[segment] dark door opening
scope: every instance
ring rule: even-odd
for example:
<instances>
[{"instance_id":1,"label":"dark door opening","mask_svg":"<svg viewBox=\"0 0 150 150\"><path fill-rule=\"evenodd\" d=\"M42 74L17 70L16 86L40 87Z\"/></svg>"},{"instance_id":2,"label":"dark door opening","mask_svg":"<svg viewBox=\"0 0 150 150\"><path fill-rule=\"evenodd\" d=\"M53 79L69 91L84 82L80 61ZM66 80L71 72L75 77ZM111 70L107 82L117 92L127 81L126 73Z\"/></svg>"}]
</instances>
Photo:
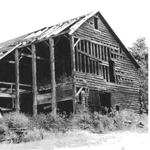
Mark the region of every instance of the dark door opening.
<instances>
[{"instance_id":1,"label":"dark door opening","mask_svg":"<svg viewBox=\"0 0 150 150\"><path fill-rule=\"evenodd\" d=\"M100 103L102 108L107 108L109 113L111 110L112 105L111 102L111 94L106 92L102 93L100 93Z\"/></svg>"}]
</instances>

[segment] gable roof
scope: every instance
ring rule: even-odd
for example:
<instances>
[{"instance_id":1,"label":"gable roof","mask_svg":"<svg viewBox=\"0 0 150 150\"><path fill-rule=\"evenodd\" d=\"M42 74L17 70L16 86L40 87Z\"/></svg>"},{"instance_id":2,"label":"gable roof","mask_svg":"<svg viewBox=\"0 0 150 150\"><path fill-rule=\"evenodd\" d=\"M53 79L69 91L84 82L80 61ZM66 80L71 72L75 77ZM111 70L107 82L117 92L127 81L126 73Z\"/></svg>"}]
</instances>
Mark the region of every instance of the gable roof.
<instances>
[{"instance_id":1,"label":"gable roof","mask_svg":"<svg viewBox=\"0 0 150 150\"><path fill-rule=\"evenodd\" d=\"M48 39L49 37L57 35L61 33L66 30L69 35L71 35L85 22L96 14L100 17L108 29L109 31L120 45L123 47L127 55L131 60L137 68L141 68L140 67L133 57L129 52L127 49L116 34L115 33L107 22L104 18L99 11L97 11L78 17L75 18L61 23L48 27L43 28L39 30L24 35L7 41L2 43L0 43L0 60L17 48L22 45L24 46L30 43L30 44L36 41L41 41L45 39Z\"/></svg>"}]
</instances>

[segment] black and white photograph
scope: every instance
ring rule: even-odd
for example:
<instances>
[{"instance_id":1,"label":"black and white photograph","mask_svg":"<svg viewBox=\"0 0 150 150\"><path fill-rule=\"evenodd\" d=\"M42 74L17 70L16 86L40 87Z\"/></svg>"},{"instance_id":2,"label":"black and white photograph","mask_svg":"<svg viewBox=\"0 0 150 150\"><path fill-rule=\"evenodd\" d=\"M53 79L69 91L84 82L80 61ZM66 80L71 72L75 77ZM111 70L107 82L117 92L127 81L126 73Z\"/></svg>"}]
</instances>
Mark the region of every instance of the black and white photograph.
<instances>
[{"instance_id":1,"label":"black and white photograph","mask_svg":"<svg viewBox=\"0 0 150 150\"><path fill-rule=\"evenodd\" d=\"M150 17L149 0L45 0L1 0L0 3L0 150L150 150L149 123L149 106L148 75L149 63L148 59L150 43Z\"/></svg>"}]
</instances>

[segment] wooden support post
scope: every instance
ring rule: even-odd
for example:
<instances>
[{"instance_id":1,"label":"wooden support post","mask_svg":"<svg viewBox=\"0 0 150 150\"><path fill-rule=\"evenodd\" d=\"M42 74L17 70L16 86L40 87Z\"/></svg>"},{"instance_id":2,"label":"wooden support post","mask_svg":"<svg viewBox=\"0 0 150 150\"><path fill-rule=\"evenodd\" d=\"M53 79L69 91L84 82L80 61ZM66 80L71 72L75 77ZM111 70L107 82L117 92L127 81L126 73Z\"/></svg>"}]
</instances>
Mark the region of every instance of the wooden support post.
<instances>
[{"instance_id":1,"label":"wooden support post","mask_svg":"<svg viewBox=\"0 0 150 150\"><path fill-rule=\"evenodd\" d=\"M51 78L51 88L52 94L51 92L52 96L52 113L55 120L56 118L56 113L57 109L56 102L56 89L55 74L55 63L54 48L54 41L51 37L49 40L50 52L50 64Z\"/></svg>"},{"instance_id":2,"label":"wooden support post","mask_svg":"<svg viewBox=\"0 0 150 150\"><path fill-rule=\"evenodd\" d=\"M32 46L32 77L33 91L33 115L36 116L37 114L37 84L36 69L36 48L35 44L32 44L31 48Z\"/></svg>"},{"instance_id":3,"label":"wooden support post","mask_svg":"<svg viewBox=\"0 0 150 150\"><path fill-rule=\"evenodd\" d=\"M20 102L19 98L20 100L19 89L19 53L17 48L15 51L15 68L16 82L16 90L15 95L16 93L16 98L15 102L16 100L15 104L15 108L18 113L20 110Z\"/></svg>"},{"instance_id":4,"label":"wooden support post","mask_svg":"<svg viewBox=\"0 0 150 150\"><path fill-rule=\"evenodd\" d=\"M74 40L73 36L70 36L70 43L71 57L71 61L72 75L72 88L73 94L72 92L73 104L73 113L75 113L75 109L77 109L75 107L76 103L75 105L76 97L76 93L75 78L75 54L73 44L74 46ZM82 65L81 63L80 65Z\"/></svg>"}]
</instances>

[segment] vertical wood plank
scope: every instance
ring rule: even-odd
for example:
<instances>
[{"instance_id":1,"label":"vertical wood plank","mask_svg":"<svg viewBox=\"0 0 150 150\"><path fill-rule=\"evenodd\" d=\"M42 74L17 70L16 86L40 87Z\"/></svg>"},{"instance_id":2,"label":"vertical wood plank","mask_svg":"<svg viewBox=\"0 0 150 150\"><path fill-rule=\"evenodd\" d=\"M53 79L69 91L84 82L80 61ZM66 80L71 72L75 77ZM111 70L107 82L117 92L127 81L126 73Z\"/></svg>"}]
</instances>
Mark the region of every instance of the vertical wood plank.
<instances>
[{"instance_id":1,"label":"vertical wood plank","mask_svg":"<svg viewBox=\"0 0 150 150\"><path fill-rule=\"evenodd\" d=\"M105 61L106 59L106 47L104 45L103 50L103 55Z\"/></svg>"},{"instance_id":2,"label":"vertical wood plank","mask_svg":"<svg viewBox=\"0 0 150 150\"><path fill-rule=\"evenodd\" d=\"M106 61L108 61L108 54L109 48L106 47Z\"/></svg>"},{"instance_id":3,"label":"vertical wood plank","mask_svg":"<svg viewBox=\"0 0 150 150\"><path fill-rule=\"evenodd\" d=\"M89 46L88 41L86 42L87 46L87 52L89 55Z\"/></svg>"},{"instance_id":4,"label":"vertical wood plank","mask_svg":"<svg viewBox=\"0 0 150 150\"><path fill-rule=\"evenodd\" d=\"M85 73L87 73L87 69L86 60L86 56L84 54L84 63L85 69Z\"/></svg>"},{"instance_id":5,"label":"vertical wood plank","mask_svg":"<svg viewBox=\"0 0 150 150\"><path fill-rule=\"evenodd\" d=\"M77 50L77 69L78 67L77 71L79 71L79 64L80 66L79 61L79 52Z\"/></svg>"},{"instance_id":6,"label":"vertical wood plank","mask_svg":"<svg viewBox=\"0 0 150 150\"><path fill-rule=\"evenodd\" d=\"M50 65L51 79L51 85L52 99L52 113L54 117L55 120L56 118L56 112L57 108L56 103L56 89L55 74L55 63L54 48L54 39L50 38L49 37L49 41L50 53Z\"/></svg>"},{"instance_id":7,"label":"vertical wood plank","mask_svg":"<svg viewBox=\"0 0 150 150\"><path fill-rule=\"evenodd\" d=\"M88 73L90 73L91 72L90 67L90 57L86 58L88 59Z\"/></svg>"},{"instance_id":8,"label":"vertical wood plank","mask_svg":"<svg viewBox=\"0 0 150 150\"><path fill-rule=\"evenodd\" d=\"M15 108L18 113L20 110L20 100L19 87L19 81L20 83L19 78L19 53L17 48L15 51L15 69L16 83L16 94L15 92L16 96L16 100L15 105L16 103Z\"/></svg>"},{"instance_id":9,"label":"vertical wood plank","mask_svg":"<svg viewBox=\"0 0 150 150\"><path fill-rule=\"evenodd\" d=\"M75 102L76 100L76 95L75 97L76 93L75 78L75 53L73 45L74 45L74 37L72 36L70 36L70 43L71 57L71 63L72 77L72 93L73 107L73 113L75 113L76 106L75 108L76 104ZM80 53L79 57L81 58L82 57ZM81 64L80 64L81 66L83 65ZM81 61L82 63L82 60Z\"/></svg>"},{"instance_id":10,"label":"vertical wood plank","mask_svg":"<svg viewBox=\"0 0 150 150\"><path fill-rule=\"evenodd\" d=\"M79 53L80 61L80 71L83 72L82 63L82 53Z\"/></svg>"},{"instance_id":11,"label":"vertical wood plank","mask_svg":"<svg viewBox=\"0 0 150 150\"><path fill-rule=\"evenodd\" d=\"M31 45L32 53L32 77L33 91L33 115L36 116L37 114L37 83L36 68L36 48L35 44L33 44Z\"/></svg>"},{"instance_id":12,"label":"vertical wood plank","mask_svg":"<svg viewBox=\"0 0 150 150\"><path fill-rule=\"evenodd\" d=\"M107 67L108 77L108 82L110 82L110 77L109 70L109 66Z\"/></svg>"},{"instance_id":13,"label":"vertical wood plank","mask_svg":"<svg viewBox=\"0 0 150 150\"><path fill-rule=\"evenodd\" d=\"M98 76L99 74L99 64L100 63L96 62L97 74Z\"/></svg>"},{"instance_id":14,"label":"vertical wood plank","mask_svg":"<svg viewBox=\"0 0 150 150\"><path fill-rule=\"evenodd\" d=\"M95 44L93 42L92 45L93 56L95 56Z\"/></svg>"},{"instance_id":15,"label":"vertical wood plank","mask_svg":"<svg viewBox=\"0 0 150 150\"><path fill-rule=\"evenodd\" d=\"M99 58L102 59L102 57L101 46L99 44Z\"/></svg>"},{"instance_id":16,"label":"vertical wood plank","mask_svg":"<svg viewBox=\"0 0 150 150\"><path fill-rule=\"evenodd\" d=\"M104 66L104 72L106 81L107 79L106 68L106 66Z\"/></svg>"},{"instance_id":17,"label":"vertical wood plank","mask_svg":"<svg viewBox=\"0 0 150 150\"><path fill-rule=\"evenodd\" d=\"M99 46L100 45L96 44L97 50L97 58L99 58Z\"/></svg>"},{"instance_id":18,"label":"vertical wood plank","mask_svg":"<svg viewBox=\"0 0 150 150\"><path fill-rule=\"evenodd\" d=\"M94 72L94 65L92 60L91 61L92 70L91 68L92 72L93 74Z\"/></svg>"}]
</instances>

